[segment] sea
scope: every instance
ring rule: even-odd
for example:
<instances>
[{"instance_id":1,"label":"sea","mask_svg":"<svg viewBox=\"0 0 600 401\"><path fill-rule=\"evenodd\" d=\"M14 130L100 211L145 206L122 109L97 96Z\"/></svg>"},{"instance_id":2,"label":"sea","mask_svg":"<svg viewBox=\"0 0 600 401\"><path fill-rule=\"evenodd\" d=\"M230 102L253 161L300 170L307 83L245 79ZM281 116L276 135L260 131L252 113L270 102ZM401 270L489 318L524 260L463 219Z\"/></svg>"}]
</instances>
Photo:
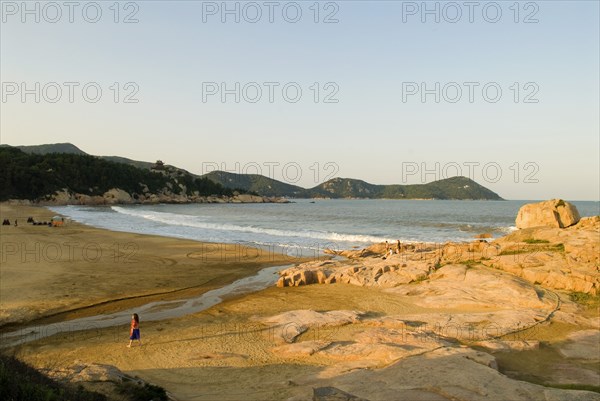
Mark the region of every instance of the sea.
<instances>
[{"instance_id":1,"label":"sea","mask_svg":"<svg viewBox=\"0 0 600 401\"><path fill-rule=\"evenodd\" d=\"M241 244L250 246L288 249L288 254L298 256L330 249L338 250L369 246L374 243L386 241L423 242L472 241L477 234L490 233L494 238L505 235L515 230L515 218L520 207L535 200L484 201L442 200L325 200L297 199L289 203L237 204L195 204L175 205L171 204L100 206L72 206L51 207L54 211L82 224L118 231L166 236L208 242ZM600 215L600 201L573 201L582 216Z\"/></svg>"}]
</instances>

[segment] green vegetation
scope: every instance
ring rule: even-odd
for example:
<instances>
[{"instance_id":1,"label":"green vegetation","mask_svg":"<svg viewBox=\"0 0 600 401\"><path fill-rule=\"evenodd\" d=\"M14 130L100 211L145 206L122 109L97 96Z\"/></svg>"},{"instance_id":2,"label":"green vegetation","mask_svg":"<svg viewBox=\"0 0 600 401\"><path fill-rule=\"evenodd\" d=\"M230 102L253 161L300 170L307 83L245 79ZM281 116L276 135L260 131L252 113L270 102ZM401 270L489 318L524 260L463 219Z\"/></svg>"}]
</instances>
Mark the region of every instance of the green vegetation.
<instances>
[{"instance_id":1,"label":"green vegetation","mask_svg":"<svg viewBox=\"0 0 600 401\"><path fill-rule=\"evenodd\" d=\"M499 256L513 255L530 253L543 252L564 252L564 244L560 243L556 244L545 245L547 242L542 242L543 246L536 246L535 243L531 246L520 247L516 249L503 250L503 251L499 253Z\"/></svg>"},{"instance_id":2,"label":"green vegetation","mask_svg":"<svg viewBox=\"0 0 600 401\"><path fill-rule=\"evenodd\" d=\"M27 154L16 148L2 146L0 150L0 201L11 199L23 199L38 200L46 198L63 189L76 193L91 195L100 195L113 188L119 188L129 193L135 198L144 192L145 185L150 193L157 194L167 188L176 195L185 192L190 194L197 190L200 195L231 195L233 191L205 178L198 178L180 170L173 170L172 174L141 169L127 164L112 162L93 156L71 153Z\"/></svg>"},{"instance_id":3,"label":"green vegetation","mask_svg":"<svg viewBox=\"0 0 600 401\"><path fill-rule=\"evenodd\" d=\"M374 185L361 180L342 178L334 178L312 188L308 189L276 180L259 174L238 174L221 171L212 171L200 177L174 167L169 168L180 176L189 176L192 181L197 178L203 180L202 186L205 190L207 185L206 181L219 184L225 188L200 191L201 195L216 194L228 194L222 191L234 191L243 192L265 196L281 196L293 198L351 198L374 199L434 199L503 200L499 195L466 177L453 177L424 184L408 185ZM16 147L29 154L46 155L58 153L91 157L71 143L61 143L32 146L22 146ZM154 163L133 160L117 156L101 156L94 159L114 162L131 166L150 172Z\"/></svg>"},{"instance_id":4,"label":"green vegetation","mask_svg":"<svg viewBox=\"0 0 600 401\"><path fill-rule=\"evenodd\" d=\"M85 155L86 153L80 149L76 146L70 143L57 143L55 144L34 145L26 146L16 146L16 148L26 153L37 154L62 153Z\"/></svg>"},{"instance_id":5,"label":"green vegetation","mask_svg":"<svg viewBox=\"0 0 600 401\"><path fill-rule=\"evenodd\" d=\"M247 191L252 191L265 196L285 196L295 198L352 198L375 199L474 199L501 200L502 198L495 193L465 177L454 177L425 184L411 185L375 185L359 180L353 179L335 178L310 189L305 189L298 186L288 184L259 175L237 174L218 171L214 171L203 176L215 181L228 188L241 188Z\"/></svg>"},{"instance_id":6,"label":"green vegetation","mask_svg":"<svg viewBox=\"0 0 600 401\"><path fill-rule=\"evenodd\" d=\"M461 261L460 264L462 264L468 267L468 268L472 268L472 267L477 265L480 264L480 261L472 260L474 259L468 259L470 260Z\"/></svg>"},{"instance_id":7,"label":"green vegetation","mask_svg":"<svg viewBox=\"0 0 600 401\"><path fill-rule=\"evenodd\" d=\"M269 178L261 175L253 174L238 174L219 171L213 171L202 176L227 188L234 190L238 188L245 191L263 196L277 196L300 197L304 197L304 193L305 189L298 186L292 185Z\"/></svg>"},{"instance_id":8,"label":"green vegetation","mask_svg":"<svg viewBox=\"0 0 600 401\"><path fill-rule=\"evenodd\" d=\"M532 239L526 239L522 241L528 244L547 244L550 242L546 240L542 240L536 239L530 238Z\"/></svg>"},{"instance_id":9,"label":"green vegetation","mask_svg":"<svg viewBox=\"0 0 600 401\"><path fill-rule=\"evenodd\" d=\"M23 400L34 401L105 401L106 397L101 394L87 391L81 387L73 388L59 383L51 379L35 369L13 357L0 355L0 399L4 401L19 401Z\"/></svg>"},{"instance_id":10,"label":"green vegetation","mask_svg":"<svg viewBox=\"0 0 600 401\"><path fill-rule=\"evenodd\" d=\"M374 185L360 180L335 178L305 192L312 197L351 198L407 199L473 199L502 200L500 196L466 177L453 177L446 179L440 180L425 184L407 185Z\"/></svg>"},{"instance_id":11,"label":"green vegetation","mask_svg":"<svg viewBox=\"0 0 600 401\"><path fill-rule=\"evenodd\" d=\"M572 292L568 295L571 301L584 305L592 307L596 307L600 306L600 295L594 295L582 292Z\"/></svg>"},{"instance_id":12,"label":"green vegetation","mask_svg":"<svg viewBox=\"0 0 600 401\"><path fill-rule=\"evenodd\" d=\"M506 250L499 253L498 255L501 256L513 255L522 254L534 252L536 250L529 248L521 248L523 249Z\"/></svg>"}]
</instances>

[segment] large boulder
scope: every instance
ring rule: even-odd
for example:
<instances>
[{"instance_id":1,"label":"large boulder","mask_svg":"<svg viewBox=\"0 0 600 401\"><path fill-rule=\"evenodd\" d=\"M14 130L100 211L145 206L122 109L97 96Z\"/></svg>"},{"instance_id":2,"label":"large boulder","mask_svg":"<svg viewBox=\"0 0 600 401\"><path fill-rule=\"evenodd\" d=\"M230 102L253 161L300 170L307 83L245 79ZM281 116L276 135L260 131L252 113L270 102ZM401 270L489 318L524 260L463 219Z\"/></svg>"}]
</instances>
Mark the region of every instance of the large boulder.
<instances>
[{"instance_id":1,"label":"large boulder","mask_svg":"<svg viewBox=\"0 0 600 401\"><path fill-rule=\"evenodd\" d=\"M537 203L527 204L521 207L516 218L516 225L519 229L544 226L562 228L568 227L578 223L580 219L578 211L574 205L561 199L554 199Z\"/></svg>"},{"instance_id":2,"label":"large boulder","mask_svg":"<svg viewBox=\"0 0 600 401\"><path fill-rule=\"evenodd\" d=\"M125 204L132 203L132 198L130 194L123 190L117 188L113 188L103 194L103 197L106 204Z\"/></svg>"}]
</instances>

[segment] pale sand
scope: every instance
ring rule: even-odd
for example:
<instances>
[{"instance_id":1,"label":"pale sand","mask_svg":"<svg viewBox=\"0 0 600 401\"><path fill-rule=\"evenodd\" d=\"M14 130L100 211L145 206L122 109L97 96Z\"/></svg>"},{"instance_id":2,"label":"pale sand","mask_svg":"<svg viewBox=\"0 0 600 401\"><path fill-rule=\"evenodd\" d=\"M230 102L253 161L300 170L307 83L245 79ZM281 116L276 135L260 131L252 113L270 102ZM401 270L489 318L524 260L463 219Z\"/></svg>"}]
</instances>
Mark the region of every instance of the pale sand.
<instances>
[{"instance_id":1,"label":"pale sand","mask_svg":"<svg viewBox=\"0 0 600 401\"><path fill-rule=\"evenodd\" d=\"M55 214L44 208L1 204L0 219L9 218L12 224L18 218L19 226L0 226L0 325L12 322L23 322L65 311L75 312L60 316L60 320L108 312L147 303L153 300L177 299L192 297L255 273L264 267L289 264L300 261L287 256L235 245L209 244L195 241L103 230L72 222L63 227L34 226L25 222L30 215L37 221L47 221ZM127 299L123 302L103 303L120 299ZM93 305L100 305L90 310L82 309Z\"/></svg>"}]
</instances>

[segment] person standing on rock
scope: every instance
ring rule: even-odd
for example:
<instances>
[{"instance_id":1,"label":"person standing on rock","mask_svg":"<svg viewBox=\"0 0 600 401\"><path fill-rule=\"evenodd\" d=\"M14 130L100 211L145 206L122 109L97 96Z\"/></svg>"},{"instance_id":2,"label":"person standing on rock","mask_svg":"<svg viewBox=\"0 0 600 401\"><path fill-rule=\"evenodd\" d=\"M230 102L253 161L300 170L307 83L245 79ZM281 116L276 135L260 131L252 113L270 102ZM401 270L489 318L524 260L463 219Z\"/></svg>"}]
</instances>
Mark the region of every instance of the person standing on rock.
<instances>
[{"instance_id":1,"label":"person standing on rock","mask_svg":"<svg viewBox=\"0 0 600 401\"><path fill-rule=\"evenodd\" d=\"M388 256L390 249L390 245L388 241L386 239L385 244L385 253L383 257L382 258L382 259L386 259Z\"/></svg>"},{"instance_id":2,"label":"person standing on rock","mask_svg":"<svg viewBox=\"0 0 600 401\"><path fill-rule=\"evenodd\" d=\"M142 345L139 326L139 317L137 313L133 313L131 322L130 331L130 338L129 336L130 341L127 347L130 348L132 344L133 340L138 340L140 346Z\"/></svg>"}]
</instances>

